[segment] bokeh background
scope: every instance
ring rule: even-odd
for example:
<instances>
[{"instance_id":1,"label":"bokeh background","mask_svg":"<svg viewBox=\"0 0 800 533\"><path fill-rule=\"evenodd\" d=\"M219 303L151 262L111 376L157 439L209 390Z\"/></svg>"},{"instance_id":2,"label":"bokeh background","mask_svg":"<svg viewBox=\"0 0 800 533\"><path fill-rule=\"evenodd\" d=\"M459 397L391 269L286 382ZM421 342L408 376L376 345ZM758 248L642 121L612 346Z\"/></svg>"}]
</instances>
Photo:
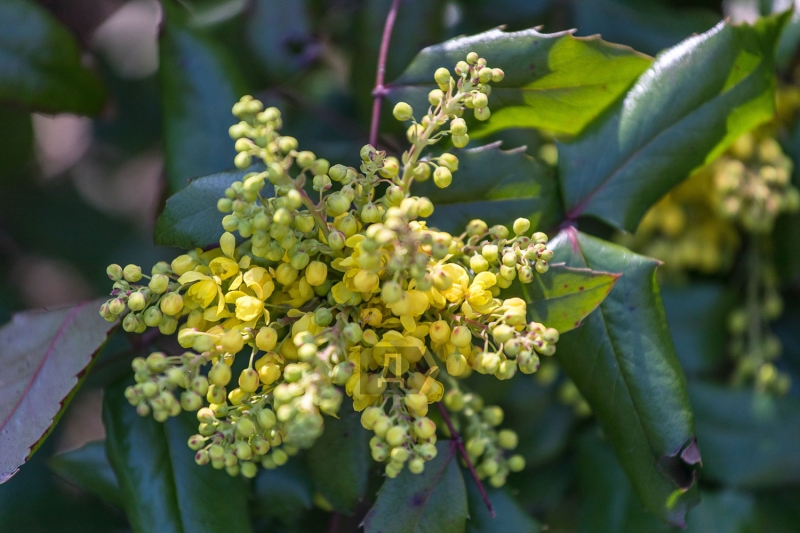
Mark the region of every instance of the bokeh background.
<instances>
[{"instance_id":1,"label":"bokeh background","mask_svg":"<svg viewBox=\"0 0 800 533\"><path fill-rule=\"evenodd\" d=\"M230 105L247 91L284 111L286 129L312 151L332 161L350 164L366 141L379 42L390 0L163 0L41 0L37 2L72 34L81 48L81 60L95 73L106 93L100 111L92 116L32 113L17 102L0 100L0 325L18 310L67 304L107 293L106 264L136 262L145 266L173 255L175 251L152 246L152 229L165 198L190 178L229 169L235 152L227 133ZM793 2L672 0L403 0L390 49L386 80L394 80L420 49L458 35L476 33L505 23L510 31L542 25L545 33L577 28L577 35L602 34L603 38L652 55L692 34L709 29L726 14L743 21L788 6ZM528 456L534 470L514 487L526 508L550 524L550 532L578 531L578 515L589 505L616 508L627 531L652 531L637 504L607 489L626 483L608 450L592 457L563 451L595 444L571 440L580 417L548 387L529 387L515 379L509 415L533 447ZM123 368L104 353L86 383L45 445L11 482L0 486L0 532L108 532L129 530L123 512L59 479L47 465L52 456L104 437L100 413L103 386ZM725 493L709 504L758 516L780 516L786 524L762 531L800 531L800 505L799 489L787 486L743 496ZM534 131L509 131L500 136L506 148L525 145L534 157L549 139ZM395 121L383 119L382 146L392 151L402 135ZM701 342L722 344L722 320L704 325ZM680 293L665 296L668 309L679 309L687 302ZM671 314L672 321L684 319L683 332L697 327L679 312ZM577 479L577 460L597 478ZM788 347L787 361L800 361L796 347ZM695 531L739 532L716 523L713 528ZM783 327L791 330L792 312ZM14 31L34 31L23 26Z\"/></svg>"}]
</instances>

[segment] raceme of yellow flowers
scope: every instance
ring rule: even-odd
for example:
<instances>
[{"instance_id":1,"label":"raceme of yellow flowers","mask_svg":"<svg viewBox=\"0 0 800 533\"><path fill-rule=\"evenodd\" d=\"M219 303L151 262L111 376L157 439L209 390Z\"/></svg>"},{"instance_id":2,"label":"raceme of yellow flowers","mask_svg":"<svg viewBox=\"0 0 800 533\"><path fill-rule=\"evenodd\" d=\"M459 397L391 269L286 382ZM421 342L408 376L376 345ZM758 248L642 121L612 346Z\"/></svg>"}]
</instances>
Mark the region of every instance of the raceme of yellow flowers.
<instances>
[{"instance_id":1,"label":"raceme of yellow flowers","mask_svg":"<svg viewBox=\"0 0 800 533\"><path fill-rule=\"evenodd\" d=\"M511 454L518 441L514 431L499 428L504 413L461 386L458 379L475 372L509 380L518 370L531 374L539 368L539 354L553 355L559 332L527 319L525 301L500 295L515 279L525 284L546 271L552 255L545 233L531 233L528 219L515 220L512 231L474 219L460 236L429 229L424 220L434 212L430 199L411 195L412 183L432 178L438 187L449 187L459 159L448 152L434 157L423 150L449 136L456 147L468 143L467 126L462 116L469 109L479 121L489 118L490 82L501 82L503 73L472 52L453 69L439 68L434 76L439 88L429 92L430 109L418 122L410 105L400 102L393 110L398 121L411 121L406 134L411 145L399 160L369 146L362 147L360 168L332 165L308 151L299 151L296 138L281 135L281 113L247 96L233 106L233 114L241 120L229 129L237 151L235 166L245 170L259 159L264 165L231 185L218 203L224 230L217 249L188 251L171 262L155 264L149 277L136 265L111 265L107 272L114 283L112 298L102 306L101 314L111 321L123 316L123 329L134 332L156 327L165 335L175 334L186 352L181 355L154 354L133 361L136 383L124 394L142 416L152 415L160 422L185 410L198 412L199 432L189 440L198 464L208 464L234 475L254 476L258 465L273 469L301 449L311 447L323 431L323 415L338 416L345 393L362 416L362 425L375 434L370 441L373 459L385 463L386 476L395 477L405 468L419 474L436 454L437 425L427 416L430 404L444 400L465 436L467 451L480 477L499 487L510 472L524 469L523 457ZM237 357L248 362L237 377L231 369Z\"/></svg>"}]
</instances>

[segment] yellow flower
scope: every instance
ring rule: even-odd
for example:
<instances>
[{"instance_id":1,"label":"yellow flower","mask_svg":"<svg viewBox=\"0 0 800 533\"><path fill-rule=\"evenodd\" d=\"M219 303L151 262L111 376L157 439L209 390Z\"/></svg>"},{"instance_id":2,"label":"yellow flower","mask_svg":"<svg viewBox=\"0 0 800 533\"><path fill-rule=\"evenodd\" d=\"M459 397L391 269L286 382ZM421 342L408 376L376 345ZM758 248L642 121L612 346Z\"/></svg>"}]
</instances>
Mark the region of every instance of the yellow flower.
<instances>
[{"instance_id":1,"label":"yellow flower","mask_svg":"<svg viewBox=\"0 0 800 533\"><path fill-rule=\"evenodd\" d=\"M242 296L236 299L236 316L239 320L248 321L257 319L264 311L264 303L260 299L249 296Z\"/></svg>"},{"instance_id":2,"label":"yellow flower","mask_svg":"<svg viewBox=\"0 0 800 533\"><path fill-rule=\"evenodd\" d=\"M183 285L194 283L187 291L187 297L204 308L209 307L216 297L219 296L219 303L220 307L224 307L224 302L222 296L222 292L217 281L213 278L200 272L194 271L190 271L181 275L178 281Z\"/></svg>"},{"instance_id":3,"label":"yellow flower","mask_svg":"<svg viewBox=\"0 0 800 533\"><path fill-rule=\"evenodd\" d=\"M452 303L458 303L463 299L469 284L469 276L465 269L459 265L449 263L449 264L442 265L441 269L451 278L452 284L450 288L440 292L446 299Z\"/></svg>"},{"instance_id":4,"label":"yellow flower","mask_svg":"<svg viewBox=\"0 0 800 533\"><path fill-rule=\"evenodd\" d=\"M209 267L214 275L219 277L222 280L230 278L237 274L239 271L239 264L227 257L218 257L209 262Z\"/></svg>"},{"instance_id":5,"label":"yellow flower","mask_svg":"<svg viewBox=\"0 0 800 533\"><path fill-rule=\"evenodd\" d=\"M244 273L243 280L247 287L251 289L260 300L265 301L271 296L274 291L275 287L272 277L265 268L257 266L251 268Z\"/></svg>"},{"instance_id":6,"label":"yellow flower","mask_svg":"<svg viewBox=\"0 0 800 533\"><path fill-rule=\"evenodd\" d=\"M334 300L339 304L343 304L349 300L353 295L353 291L349 290L343 281L334 285L331 290Z\"/></svg>"}]
</instances>

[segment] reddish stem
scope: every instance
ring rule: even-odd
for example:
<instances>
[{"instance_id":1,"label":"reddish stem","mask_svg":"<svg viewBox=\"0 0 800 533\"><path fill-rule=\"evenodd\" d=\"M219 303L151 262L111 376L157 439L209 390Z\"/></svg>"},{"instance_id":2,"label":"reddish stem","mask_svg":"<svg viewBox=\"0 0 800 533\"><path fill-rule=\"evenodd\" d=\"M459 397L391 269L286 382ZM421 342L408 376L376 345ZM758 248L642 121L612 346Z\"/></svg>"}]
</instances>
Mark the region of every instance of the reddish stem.
<instances>
[{"instance_id":1,"label":"reddish stem","mask_svg":"<svg viewBox=\"0 0 800 533\"><path fill-rule=\"evenodd\" d=\"M330 520L328 533L338 533L339 528L339 524L341 515L337 512L333 512L331 516L331 520Z\"/></svg>"},{"instance_id":2,"label":"reddish stem","mask_svg":"<svg viewBox=\"0 0 800 533\"><path fill-rule=\"evenodd\" d=\"M371 120L369 142L373 147L377 144L381 107L386 91L384 84L386 65L390 41L397 14L401 0L393 0L384 27L379 53L375 87L372 92L374 99Z\"/></svg>"},{"instance_id":3,"label":"reddish stem","mask_svg":"<svg viewBox=\"0 0 800 533\"><path fill-rule=\"evenodd\" d=\"M464 447L463 441L460 435L454 427L447 411L441 402L437 402L438 407L455 443L471 474L477 485L482 498L492 518L496 518L496 513L494 509L483 485Z\"/></svg>"}]
</instances>

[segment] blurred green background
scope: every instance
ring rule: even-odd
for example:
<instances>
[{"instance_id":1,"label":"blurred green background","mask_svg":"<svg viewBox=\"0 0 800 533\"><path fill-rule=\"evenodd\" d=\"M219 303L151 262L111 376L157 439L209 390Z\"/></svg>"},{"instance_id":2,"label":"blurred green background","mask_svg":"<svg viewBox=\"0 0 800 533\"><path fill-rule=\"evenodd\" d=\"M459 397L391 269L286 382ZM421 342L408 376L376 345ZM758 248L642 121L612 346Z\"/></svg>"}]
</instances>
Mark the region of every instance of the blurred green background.
<instances>
[{"instance_id":1,"label":"blurred green background","mask_svg":"<svg viewBox=\"0 0 800 533\"><path fill-rule=\"evenodd\" d=\"M303 146L332 161L352 164L367 136L378 46L390 0L42 0L35 3L59 30L39 25L36 18L14 20L0 16L0 71L19 67L13 57L50 38L78 43L80 61L97 79L72 103L34 104L4 92L0 80L0 325L22 309L71 303L107 293L106 265L110 263L149 265L175 253L152 245L151 231L165 198L191 178L229 169L235 152L227 133L231 103L248 91L284 112L287 133L299 137ZM505 23L512 31L541 25L546 33L576 28L578 36L596 34L652 55L694 33L708 30L726 14L743 21L791 5L792 1L590 0L403 0L390 49L386 80L394 79L421 48L461 34L477 33ZM549 526L549 532L665 531L643 512L610 450L590 431L591 421L577 419L573 409L559 401L555 386L517 379L508 390L490 383L482 393L507 407L511 427L519 427L531 468L509 481L524 507ZM8 533L129 531L123 512L55 476L47 464L54 455L104 437L100 413L103 386L126 368L109 356L124 349L127 341L122 335L107 348L87 382L46 444L9 484L0 485L0 531ZM690 515L692 531L729 533L743 531L800 531L800 485L795 458L788 471L765 478L763 472L717 472L705 482L705 503ZM678 349L689 372L700 358L723 351L725 291L712 284L688 292L666 292L665 299ZM749 461L748 449L788 457L800 442L800 410L794 402L768 429L761 422L727 433L722 413L697 413L703 454L718 453L732 463ZM785 364L800 374L800 349L793 339L800 310L790 297L788 311L777 328L786 346ZM508 148L525 144L535 157L543 140L536 131L507 131L498 136ZM395 121L383 120L381 145L392 152L403 136ZM692 387L692 398L714 405L713 391ZM785 68L793 60L794 48L785 50L781 60ZM773 431L768 442L758 438L761 431ZM90 116L63 110L95 110ZM7 7L22 0L0 0ZM698 318L684 315L688 306Z\"/></svg>"}]
</instances>

